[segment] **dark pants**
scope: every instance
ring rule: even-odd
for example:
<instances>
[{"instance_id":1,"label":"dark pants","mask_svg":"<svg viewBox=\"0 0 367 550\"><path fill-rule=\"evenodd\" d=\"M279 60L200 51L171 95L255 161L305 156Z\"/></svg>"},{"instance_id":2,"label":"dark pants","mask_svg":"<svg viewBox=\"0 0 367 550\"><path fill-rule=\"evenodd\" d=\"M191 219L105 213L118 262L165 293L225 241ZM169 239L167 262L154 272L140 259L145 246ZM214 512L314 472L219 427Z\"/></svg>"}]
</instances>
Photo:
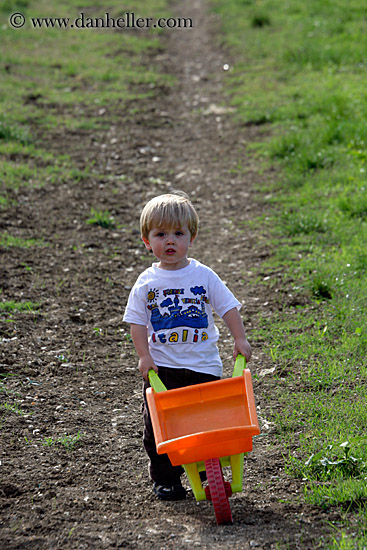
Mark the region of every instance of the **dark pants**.
<instances>
[{"instance_id":1,"label":"dark pants","mask_svg":"<svg viewBox=\"0 0 367 550\"><path fill-rule=\"evenodd\" d=\"M184 471L181 466L172 466L167 454L160 455L157 453L152 424L146 398L146 390L150 385L148 381L144 381L143 389L144 401L143 409L144 429L143 443L146 451L150 459L149 473L152 480L158 484L171 485L180 483L180 477ZM158 367L158 375L168 390L217 380L220 378L209 374L196 372L188 369L179 369L163 367Z\"/></svg>"}]
</instances>

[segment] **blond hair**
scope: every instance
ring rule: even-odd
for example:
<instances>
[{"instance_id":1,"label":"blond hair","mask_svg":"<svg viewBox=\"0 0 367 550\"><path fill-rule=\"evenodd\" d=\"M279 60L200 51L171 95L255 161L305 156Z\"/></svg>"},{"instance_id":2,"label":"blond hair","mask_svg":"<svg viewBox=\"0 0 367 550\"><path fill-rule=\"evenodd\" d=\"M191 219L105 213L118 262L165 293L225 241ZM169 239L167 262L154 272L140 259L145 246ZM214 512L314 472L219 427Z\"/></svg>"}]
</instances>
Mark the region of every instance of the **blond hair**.
<instances>
[{"instance_id":1,"label":"blond hair","mask_svg":"<svg viewBox=\"0 0 367 550\"><path fill-rule=\"evenodd\" d=\"M150 200L145 206L142 211L140 219L140 228L142 237L147 239L150 231L154 227L181 227L186 224L190 232L192 238L196 237L198 230L199 219L195 209L188 197L185 193L179 191L179 194L171 193L158 196Z\"/></svg>"}]
</instances>

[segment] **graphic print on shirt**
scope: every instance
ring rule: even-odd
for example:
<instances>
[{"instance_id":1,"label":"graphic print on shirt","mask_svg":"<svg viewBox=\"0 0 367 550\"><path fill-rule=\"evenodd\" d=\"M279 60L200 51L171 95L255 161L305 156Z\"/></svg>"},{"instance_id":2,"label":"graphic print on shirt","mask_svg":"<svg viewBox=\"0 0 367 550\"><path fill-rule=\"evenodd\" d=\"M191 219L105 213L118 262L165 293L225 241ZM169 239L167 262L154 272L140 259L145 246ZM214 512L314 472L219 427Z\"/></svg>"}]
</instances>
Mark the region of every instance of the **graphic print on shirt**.
<instances>
[{"instance_id":1,"label":"graphic print on shirt","mask_svg":"<svg viewBox=\"0 0 367 550\"><path fill-rule=\"evenodd\" d=\"M148 293L148 308L151 312L151 321L154 331L165 330L181 327L188 327L198 329L208 327L208 317L205 308L205 303L209 303L206 293L206 289L202 286L197 286L189 288L193 297L184 297L185 289L167 289L163 290L164 300L158 304L159 290L155 289L150 289ZM162 314L159 308L169 309ZM188 306L185 310L181 303Z\"/></svg>"}]
</instances>

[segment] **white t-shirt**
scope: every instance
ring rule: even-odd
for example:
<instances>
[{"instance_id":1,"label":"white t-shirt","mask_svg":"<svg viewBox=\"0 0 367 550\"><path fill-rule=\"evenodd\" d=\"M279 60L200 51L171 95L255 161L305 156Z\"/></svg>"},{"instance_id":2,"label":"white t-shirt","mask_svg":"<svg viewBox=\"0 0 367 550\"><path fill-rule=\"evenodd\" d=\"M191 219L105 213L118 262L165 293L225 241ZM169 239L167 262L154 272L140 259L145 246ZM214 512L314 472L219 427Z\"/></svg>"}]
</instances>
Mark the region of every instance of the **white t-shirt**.
<instances>
[{"instance_id":1,"label":"white t-shirt","mask_svg":"<svg viewBox=\"0 0 367 550\"><path fill-rule=\"evenodd\" d=\"M222 376L222 364L216 343L220 334L214 323L212 309L222 318L230 309L242 307L240 303L213 270L192 258L188 266L178 270L166 270L159 268L154 264L140 275L130 293L123 320L127 322L147 326L149 350L156 365L174 368L185 368L218 376Z\"/></svg>"}]
</instances>

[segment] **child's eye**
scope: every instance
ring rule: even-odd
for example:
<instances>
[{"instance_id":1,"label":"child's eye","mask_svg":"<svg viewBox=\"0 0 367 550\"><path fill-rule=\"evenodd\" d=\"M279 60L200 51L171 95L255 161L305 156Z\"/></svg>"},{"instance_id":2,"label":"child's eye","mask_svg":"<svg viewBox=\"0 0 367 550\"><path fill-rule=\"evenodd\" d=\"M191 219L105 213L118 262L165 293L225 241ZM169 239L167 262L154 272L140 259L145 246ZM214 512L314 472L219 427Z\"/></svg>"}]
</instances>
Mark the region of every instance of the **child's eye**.
<instances>
[{"instance_id":1,"label":"child's eye","mask_svg":"<svg viewBox=\"0 0 367 550\"><path fill-rule=\"evenodd\" d=\"M157 235L157 237L163 237L164 236L164 232L158 232Z\"/></svg>"},{"instance_id":2,"label":"child's eye","mask_svg":"<svg viewBox=\"0 0 367 550\"><path fill-rule=\"evenodd\" d=\"M182 236L183 234L183 232L181 231L176 231L175 235L176 233L176 236Z\"/></svg>"}]
</instances>

